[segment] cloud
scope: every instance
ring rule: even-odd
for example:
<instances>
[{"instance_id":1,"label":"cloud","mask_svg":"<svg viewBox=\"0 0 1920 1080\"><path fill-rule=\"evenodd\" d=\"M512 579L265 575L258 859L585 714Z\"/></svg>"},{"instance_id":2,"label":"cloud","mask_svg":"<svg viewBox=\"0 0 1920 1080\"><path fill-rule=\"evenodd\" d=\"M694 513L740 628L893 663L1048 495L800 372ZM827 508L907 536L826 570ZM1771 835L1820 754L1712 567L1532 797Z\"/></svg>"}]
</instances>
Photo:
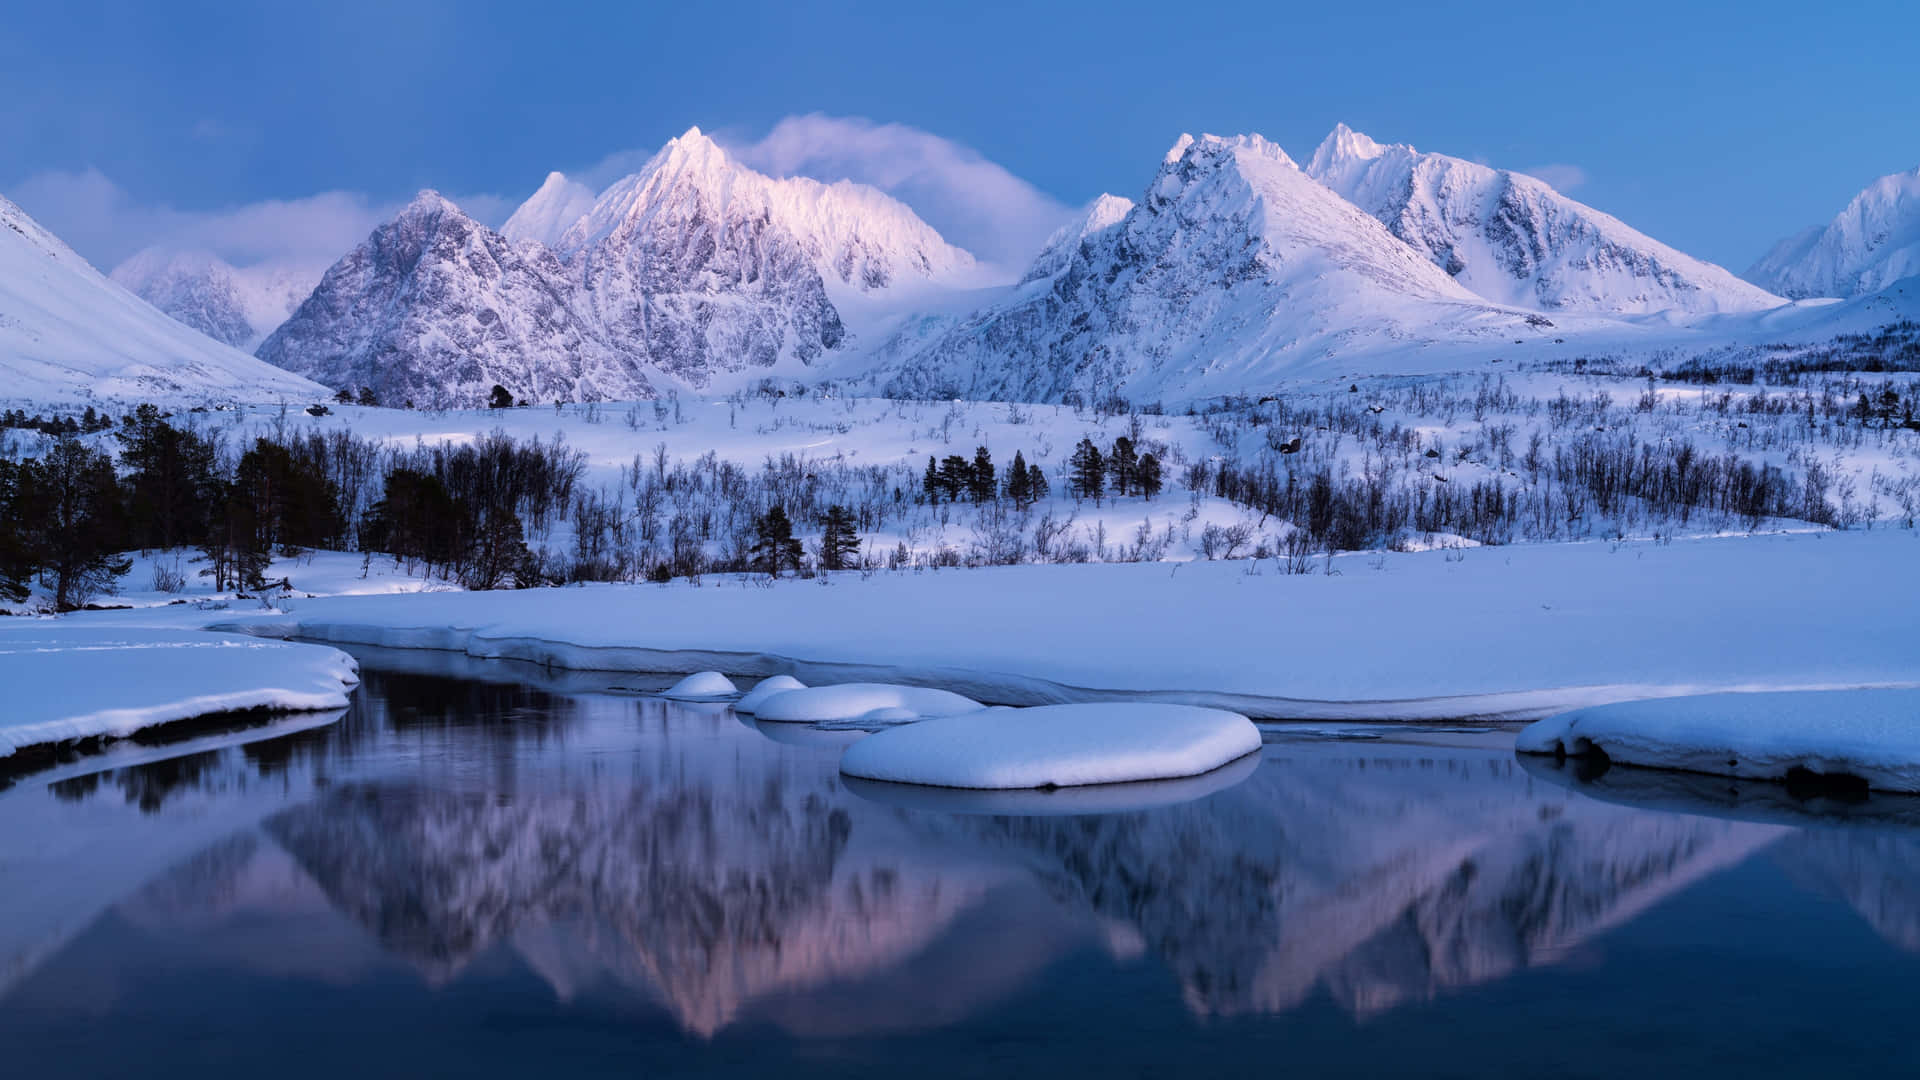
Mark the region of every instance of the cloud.
<instances>
[{"instance_id":1,"label":"cloud","mask_svg":"<svg viewBox=\"0 0 1920 1080\"><path fill-rule=\"evenodd\" d=\"M275 199L204 211L181 210L162 204L142 204L101 171L90 169L77 172L42 172L15 186L9 196L45 227L105 272L146 247L211 252L238 266L268 264L320 269L330 264L362 241L402 204L376 201L359 192L331 191L293 199ZM507 199L481 194L453 200L480 220L496 221L512 208Z\"/></svg>"},{"instance_id":2,"label":"cloud","mask_svg":"<svg viewBox=\"0 0 1920 1080\"><path fill-rule=\"evenodd\" d=\"M1525 169L1520 171L1543 181L1563 193L1570 193L1586 183L1588 176L1580 166L1569 164L1546 164Z\"/></svg>"},{"instance_id":3,"label":"cloud","mask_svg":"<svg viewBox=\"0 0 1920 1080\"><path fill-rule=\"evenodd\" d=\"M985 262L1009 269L1023 268L1052 232L1072 217L1074 210L966 146L909 126L857 118L811 114L784 118L765 136L753 142L722 137L728 149L749 166L776 176L807 176L824 181L847 179L871 185L903 201L951 242L967 249Z\"/></svg>"}]
</instances>

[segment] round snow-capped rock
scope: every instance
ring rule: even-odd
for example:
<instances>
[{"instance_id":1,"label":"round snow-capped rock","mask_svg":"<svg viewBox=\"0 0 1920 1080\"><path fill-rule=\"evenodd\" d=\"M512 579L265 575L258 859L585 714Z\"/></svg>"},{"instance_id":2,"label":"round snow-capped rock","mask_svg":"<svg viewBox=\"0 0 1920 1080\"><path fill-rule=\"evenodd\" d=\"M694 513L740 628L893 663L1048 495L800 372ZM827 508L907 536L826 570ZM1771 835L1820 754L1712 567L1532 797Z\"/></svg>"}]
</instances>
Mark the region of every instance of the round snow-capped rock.
<instances>
[{"instance_id":1,"label":"round snow-capped rock","mask_svg":"<svg viewBox=\"0 0 1920 1080\"><path fill-rule=\"evenodd\" d=\"M755 714L760 706L775 695L795 690L807 689L806 685L799 680L789 675L775 675L761 681L757 684L734 704L735 711L744 714Z\"/></svg>"},{"instance_id":2,"label":"round snow-capped rock","mask_svg":"<svg viewBox=\"0 0 1920 1080\"><path fill-rule=\"evenodd\" d=\"M848 748L841 760L841 772L858 778L955 788L1004 789L1060 787L1179 778L1203 774L1260 750L1260 732L1246 716L1222 710L1181 705L1119 703L1065 705L985 711L930 720L874 734Z\"/></svg>"},{"instance_id":3,"label":"round snow-capped rock","mask_svg":"<svg viewBox=\"0 0 1920 1080\"><path fill-rule=\"evenodd\" d=\"M941 717L980 711L985 707L977 701L949 691L885 683L851 683L787 691L767 700L759 706L756 715L762 721L806 723L856 720L879 709L899 709L912 713L915 718Z\"/></svg>"},{"instance_id":4,"label":"round snow-capped rock","mask_svg":"<svg viewBox=\"0 0 1920 1080\"><path fill-rule=\"evenodd\" d=\"M737 688L725 675L716 671L703 671L685 677L665 692L665 696L672 699L691 701L708 701L730 697L738 693Z\"/></svg>"}]
</instances>

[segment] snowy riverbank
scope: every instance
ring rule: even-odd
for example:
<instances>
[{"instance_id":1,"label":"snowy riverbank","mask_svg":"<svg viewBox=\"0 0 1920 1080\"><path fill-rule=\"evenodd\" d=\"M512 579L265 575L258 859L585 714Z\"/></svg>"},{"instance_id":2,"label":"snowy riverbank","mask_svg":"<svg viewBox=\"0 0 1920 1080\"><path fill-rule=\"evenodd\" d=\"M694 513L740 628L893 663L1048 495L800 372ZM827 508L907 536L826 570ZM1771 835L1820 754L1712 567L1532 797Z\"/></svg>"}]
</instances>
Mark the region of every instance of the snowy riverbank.
<instances>
[{"instance_id":1,"label":"snowy riverbank","mask_svg":"<svg viewBox=\"0 0 1920 1080\"><path fill-rule=\"evenodd\" d=\"M326 647L199 631L64 620L10 620L0 626L0 685L8 686L8 698L0 729L0 761L25 750L99 738L121 738L155 726L222 714L252 711L313 711L345 708L349 690L358 683L356 663L342 652Z\"/></svg>"},{"instance_id":2,"label":"snowy riverbank","mask_svg":"<svg viewBox=\"0 0 1920 1080\"><path fill-rule=\"evenodd\" d=\"M1611 701L1715 692L1920 685L1911 599L1920 583L1920 543L1911 531L1886 530L1631 544L1561 544L1334 559L1337 575L1283 576L1274 562L1057 566L835 576L830 583L707 578L706 583L296 600L282 613L167 611L88 615L86 620L143 619L340 642L454 651L579 669L682 672L716 669L750 677L789 672L811 683L880 680L931 684L991 702L1028 705L1125 698L1224 707L1259 717L1414 719L1471 716L1531 717Z\"/></svg>"}]
</instances>

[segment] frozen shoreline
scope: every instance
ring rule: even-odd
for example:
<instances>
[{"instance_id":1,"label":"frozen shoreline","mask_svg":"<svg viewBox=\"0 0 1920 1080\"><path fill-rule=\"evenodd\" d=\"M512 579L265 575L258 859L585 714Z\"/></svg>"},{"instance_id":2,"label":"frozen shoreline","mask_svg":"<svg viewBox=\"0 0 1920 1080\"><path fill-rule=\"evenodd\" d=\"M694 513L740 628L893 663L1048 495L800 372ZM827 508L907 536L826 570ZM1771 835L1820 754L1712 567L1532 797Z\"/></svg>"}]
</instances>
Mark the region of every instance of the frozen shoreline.
<instances>
[{"instance_id":1,"label":"frozen shoreline","mask_svg":"<svg viewBox=\"0 0 1920 1080\"><path fill-rule=\"evenodd\" d=\"M0 723L0 766L15 764L21 757L91 740L121 739L162 726L248 712L310 712L344 709L359 676L352 657L329 647L194 630L70 620L22 620L0 627L0 684L11 688L4 718Z\"/></svg>"},{"instance_id":2,"label":"frozen shoreline","mask_svg":"<svg viewBox=\"0 0 1920 1080\"><path fill-rule=\"evenodd\" d=\"M883 680L937 686L993 703L1033 705L1119 700L1212 706L1266 719L1527 719L1615 701L1728 692L1920 686L1920 655L1911 646L1911 597L1920 585L1920 546L1911 532L1883 530L1632 544L1565 544L1479 549L1459 559L1440 552L1342 558L1337 576L1282 576L1270 561L1249 575L1249 563L1112 564L838 576L831 582L671 584L301 600L284 613L159 612L144 618L268 636L454 652L572 669L684 673L712 669L750 678L790 673L810 684Z\"/></svg>"}]
</instances>

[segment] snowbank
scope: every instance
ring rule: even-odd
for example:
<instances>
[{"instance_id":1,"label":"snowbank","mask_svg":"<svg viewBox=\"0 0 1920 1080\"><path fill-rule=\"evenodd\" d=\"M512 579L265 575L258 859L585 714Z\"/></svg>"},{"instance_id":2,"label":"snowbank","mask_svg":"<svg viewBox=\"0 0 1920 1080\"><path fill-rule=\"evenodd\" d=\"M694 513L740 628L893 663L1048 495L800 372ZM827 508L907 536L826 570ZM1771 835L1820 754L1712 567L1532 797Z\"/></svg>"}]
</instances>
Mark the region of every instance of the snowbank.
<instances>
[{"instance_id":1,"label":"snowbank","mask_svg":"<svg viewBox=\"0 0 1920 1080\"><path fill-rule=\"evenodd\" d=\"M254 710L299 711L341 709L348 705L347 691L358 683L356 663L340 651L322 646L272 641L255 637L182 630L71 624L67 621L23 620L0 628L0 685L9 688L4 718L0 720L0 758L25 748L97 737L120 738L152 726L224 713Z\"/></svg>"},{"instance_id":2,"label":"snowbank","mask_svg":"<svg viewBox=\"0 0 1920 1080\"><path fill-rule=\"evenodd\" d=\"M874 720L880 723L891 723L976 712L985 708L980 702L950 691L884 683L849 683L787 691L764 701L755 714L761 722L814 723L860 720L885 711Z\"/></svg>"},{"instance_id":3,"label":"snowbank","mask_svg":"<svg viewBox=\"0 0 1920 1080\"><path fill-rule=\"evenodd\" d=\"M806 684L788 675L775 675L762 680L734 704L735 711L744 714L753 714L769 699L778 694L793 690L806 689Z\"/></svg>"},{"instance_id":4,"label":"snowbank","mask_svg":"<svg viewBox=\"0 0 1920 1080\"><path fill-rule=\"evenodd\" d=\"M451 650L560 668L640 672L790 673L809 682L904 681L941 686L981 700L1024 706L1122 698L1210 706L1270 718L1400 720L1538 716L1612 701L1715 692L1920 685L1920 651L1913 647L1912 597L1920 593L1920 542L1907 530L1624 544L1564 544L1338 558L1335 575L1282 576L1272 564L1225 563L1045 566L833 577L830 585L784 581L770 588L710 578L701 586L615 586L299 600L287 614L205 613L169 608L139 618L199 618L200 624L353 643Z\"/></svg>"},{"instance_id":5,"label":"snowbank","mask_svg":"<svg viewBox=\"0 0 1920 1080\"><path fill-rule=\"evenodd\" d=\"M1260 732L1247 717L1222 710L1174 705L1116 703L991 710L930 720L877 733L849 747L841 759L843 774L871 780L967 789L1024 789L1120 783L1197 776L1260 750Z\"/></svg>"},{"instance_id":6,"label":"snowbank","mask_svg":"<svg viewBox=\"0 0 1920 1080\"><path fill-rule=\"evenodd\" d=\"M734 684L722 673L710 670L695 673L682 679L664 693L664 697L684 701L711 701L731 697L739 693Z\"/></svg>"},{"instance_id":7,"label":"snowbank","mask_svg":"<svg viewBox=\"0 0 1920 1080\"><path fill-rule=\"evenodd\" d=\"M1855 777L1877 790L1920 793L1920 689L1869 689L1848 691L1717 694L1615 704L1574 711L1538 721L1520 732L1515 747L1524 754L1604 755L1607 762L1780 781L1799 770L1826 777Z\"/></svg>"}]
</instances>

